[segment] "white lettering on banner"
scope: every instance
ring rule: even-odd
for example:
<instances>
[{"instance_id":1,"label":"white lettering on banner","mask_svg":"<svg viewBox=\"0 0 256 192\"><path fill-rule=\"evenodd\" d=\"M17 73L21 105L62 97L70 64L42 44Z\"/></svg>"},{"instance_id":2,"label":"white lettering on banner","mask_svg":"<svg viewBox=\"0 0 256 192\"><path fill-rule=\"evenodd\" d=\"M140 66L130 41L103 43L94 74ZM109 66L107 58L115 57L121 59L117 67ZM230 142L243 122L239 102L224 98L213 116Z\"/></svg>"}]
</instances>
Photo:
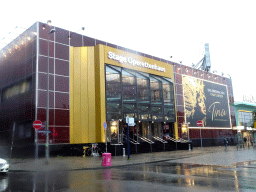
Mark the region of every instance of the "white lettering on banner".
<instances>
[{"instance_id":1,"label":"white lettering on banner","mask_svg":"<svg viewBox=\"0 0 256 192\"><path fill-rule=\"evenodd\" d=\"M127 63L127 62L132 65L134 66L138 66L146 68L153 69L158 71L165 72L165 68L157 66L156 64L153 65L146 62L143 62L135 60L131 57L126 58L125 56L118 55L112 52L108 52L108 58L114 60L118 61L120 63Z\"/></svg>"}]
</instances>

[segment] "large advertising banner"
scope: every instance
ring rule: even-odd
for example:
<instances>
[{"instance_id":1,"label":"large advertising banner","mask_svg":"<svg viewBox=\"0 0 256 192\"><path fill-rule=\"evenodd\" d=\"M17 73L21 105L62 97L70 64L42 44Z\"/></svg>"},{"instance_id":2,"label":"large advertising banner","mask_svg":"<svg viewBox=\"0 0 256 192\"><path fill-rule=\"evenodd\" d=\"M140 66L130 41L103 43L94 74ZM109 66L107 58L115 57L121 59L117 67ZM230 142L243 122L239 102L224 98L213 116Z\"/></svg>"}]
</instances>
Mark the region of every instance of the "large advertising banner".
<instances>
[{"instance_id":1,"label":"large advertising banner","mask_svg":"<svg viewBox=\"0 0 256 192\"><path fill-rule=\"evenodd\" d=\"M228 98L227 86L207 81L189 76L184 75L182 76L183 82L183 90L185 109L186 121L190 123L188 127L197 127L197 121L200 120L203 122L203 128L231 128L230 118L230 114Z\"/></svg>"}]
</instances>

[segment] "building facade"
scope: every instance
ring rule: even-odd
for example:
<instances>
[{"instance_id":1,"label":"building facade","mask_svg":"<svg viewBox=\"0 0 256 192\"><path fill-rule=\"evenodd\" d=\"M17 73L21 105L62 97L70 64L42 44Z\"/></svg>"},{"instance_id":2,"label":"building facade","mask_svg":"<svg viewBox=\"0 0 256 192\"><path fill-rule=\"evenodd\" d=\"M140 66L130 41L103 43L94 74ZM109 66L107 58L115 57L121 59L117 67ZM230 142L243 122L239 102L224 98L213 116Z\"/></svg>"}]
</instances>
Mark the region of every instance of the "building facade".
<instances>
[{"instance_id":1,"label":"building facade","mask_svg":"<svg viewBox=\"0 0 256 192\"><path fill-rule=\"evenodd\" d=\"M237 131L232 128L236 125L235 110L233 106L234 98L231 78L228 78L211 73L199 70L186 66L178 64L174 64L174 70L176 93L175 97L176 99L177 118L179 137L185 135L192 141L194 146L209 146L222 145L223 141L223 137L234 137ZM202 127L197 125L197 120L201 120L203 124Z\"/></svg>"},{"instance_id":2,"label":"building facade","mask_svg":"<svg viewBox=\"0 0 256 192\"><path fill-rule=\"evenodd\" d=\"M35 132L32 126L34 120L46 121L47 85L47 75L48 55L49 53L49 77L50 81L49 92L50 101L49 108L49 127L52 132L50 136L50 145L99 143L103 143L107 140L108 144L117 145L125 143L126 139L125 134L127 127L125 120L127 116L134 119L135 125L130 127L129 135L136 147L143 142L151 145L159 142L163 144L166 140L183 138L187 140L192 140L194 146L198 146L201 141L205 145L217 145L223 134L235 134L232 128L235 124L235 112L232 104L234 99L231 79L220 76L142 53L66 30L39 22L37 22L0 51L0 74L1 82L0 86L1 94L0 113L1 141L7 144L14 138L16 143L31 145L35 144ZM38 143L45 143L45 135L38 134ZM203 120L203 127L198 127L195 123L199 120ZM106 138L103 126L103 122L107 122ZM55 33L49 33L51 29L55 29Z\"/></svg>"},{"instance_id":3,"label":"building facade","mask_svg":"<svg viewBox=\"0 0 256 192\"><path fill-rule=\"evenodd\" d=\"M236 124L237 126L233 129L236 129L238 133L240 139L246 138L247 141L251 140L249 139L251 138L255 143L255 138L256 124L256 120L255 116L256 112L256 106L255 102L248 102L245 101L241 102L236 102L234 103L236 119Z\"/></svg>"}]
</instances>

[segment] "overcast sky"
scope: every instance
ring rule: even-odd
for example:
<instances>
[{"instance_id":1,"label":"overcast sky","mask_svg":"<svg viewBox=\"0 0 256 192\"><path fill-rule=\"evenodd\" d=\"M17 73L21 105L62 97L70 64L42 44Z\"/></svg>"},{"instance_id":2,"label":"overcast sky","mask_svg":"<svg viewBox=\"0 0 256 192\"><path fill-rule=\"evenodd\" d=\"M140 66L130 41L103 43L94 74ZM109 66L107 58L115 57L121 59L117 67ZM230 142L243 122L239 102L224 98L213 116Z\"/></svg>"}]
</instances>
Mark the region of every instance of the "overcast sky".
<instances>
[{"instance_id":1,"label":"overcast sky","mask_svg":"<svg viewBox=\"0 0 256 192\"><path fill-rule=\"evenodd\" d=\"M256 21L255 1L243 0L213 0L209 1L205 0L161 0L157 1L143 0L131 0L127 1L117 0L104 0L100 1L94 0L70 1L46 0L42 1L18 0L8 0L0 3L0 17L1 21L0 40L0 49L7 41L2 38L12 39L22 32L21 28L15 29L16 26L24 28L27 28L37 21L45 22L52 19L52 25L77 32L81 27L85 27L83 34L91 37L138 51L176 62L181 62L185 65L192 66L192 63L197 63L202 59L204 52L204 44L209 43L212 71L216 70L219 74L223 73L232 77L234 91L235 101L241 101L244 95L252 95L256 98L256 89L254 86L256 57Z\"/></svg>"}]
</instances>

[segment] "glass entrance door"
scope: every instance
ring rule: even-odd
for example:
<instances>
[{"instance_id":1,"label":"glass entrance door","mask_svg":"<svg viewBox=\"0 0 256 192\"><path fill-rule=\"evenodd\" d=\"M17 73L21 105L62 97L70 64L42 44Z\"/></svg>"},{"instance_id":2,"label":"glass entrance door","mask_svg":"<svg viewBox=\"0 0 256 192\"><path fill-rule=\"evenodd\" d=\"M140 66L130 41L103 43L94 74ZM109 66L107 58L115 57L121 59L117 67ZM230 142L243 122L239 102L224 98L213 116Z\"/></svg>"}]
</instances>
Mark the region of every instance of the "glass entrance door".
<instances>
[{"instance_id":1,"label":"glass entrance door","mask_svg":"<svg viewBox=\"0 0 256 192\"><path fill-rule=\"evenodd\" d=\"M153 136L157 136L158 137L163 138L163 126L161 122L156 122L152 125L154 125L154 131Z\"/></svg>"},{"instance_id":2,"label":"glass entrance door","mask_svg":"<svg viewBox=\"0 0 256 192\"><path fill-rule=\"evenodd\" d=\"M116 121L108 121L107 124L107 142L110 142L110 144L121 144L122 142L122 133L123 127L121 122L120 124L118 120Z\"/></svg>"},{"instance_id":3,"label":"glass entrance door","mask_svg":"<svg viewBox=\"0 0 256 192\"><path fill-rule=\"evenodd\" d=\"M149 122L142 122L142 136L147 138L150 139L151 139L152 134L151 133L151 126Z\"/></svg>"}]
</instances>

